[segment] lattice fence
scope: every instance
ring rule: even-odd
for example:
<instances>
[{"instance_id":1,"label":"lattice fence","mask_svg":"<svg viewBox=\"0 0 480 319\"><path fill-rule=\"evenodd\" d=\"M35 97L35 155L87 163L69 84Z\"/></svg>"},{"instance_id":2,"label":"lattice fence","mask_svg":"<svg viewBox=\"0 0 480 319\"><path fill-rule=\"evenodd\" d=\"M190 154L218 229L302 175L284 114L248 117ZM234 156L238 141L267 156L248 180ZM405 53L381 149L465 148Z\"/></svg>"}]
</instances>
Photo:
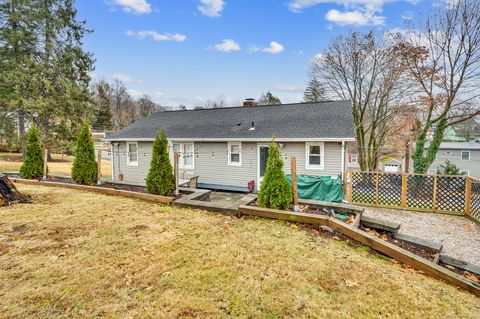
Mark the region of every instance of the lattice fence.
<instances>
[{"instance_id":1,"label":"lattice fence","mask_svg":"<svg viewBox=\"0 0 480 319\"><path fill-rule=\"evenodd\" d=\"M471 211L471 216L480 222L480 180L473 179L471 183L471 203L470 207Z\"/></svg>"},{"instance_id":2,"label":"lattice fence","mask_svg":"<svg viewBox=\"0 0 480 319\"><path fill-rule=\"evenodd\" d=\"M416 209L423 210L433 210L434 204L434 186L435 180L434 176L422 175L407 175L407 193L406 208Z\"/></svg>"},{"instance_id":3,"label":"lattice fence","mask_svg":"<svg viewBox=\"0 0 480 319\"><path fill-rule=\"evenodd\" d=\"M425 175L419 174L403 174L375 172L347 172L346 185L348 199L354 204L382 207L388 207L424 211L468 214L480 221L480 180L462 176Z\"/></svg>"}]
</instances>

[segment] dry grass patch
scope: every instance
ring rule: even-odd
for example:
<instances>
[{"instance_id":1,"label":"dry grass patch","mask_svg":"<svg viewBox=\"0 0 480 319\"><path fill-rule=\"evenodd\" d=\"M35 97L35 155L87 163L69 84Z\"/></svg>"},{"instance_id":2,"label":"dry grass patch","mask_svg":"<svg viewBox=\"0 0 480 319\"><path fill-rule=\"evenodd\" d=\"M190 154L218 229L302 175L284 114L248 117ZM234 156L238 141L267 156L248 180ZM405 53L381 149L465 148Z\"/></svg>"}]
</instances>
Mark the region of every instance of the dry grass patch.
<instances>
[{"instance_id":1,"label":"dry grass patch","mask_svg":"<svg viewBox=\"0 0 480 319\"><path fill-rule=\"evenodd\" d=\"M48 163L49 172L50 174L69 175L71 174L71 169L73 164L74 156L63 156L60 154L52 154L53 161ZM21 154L17 153L0 153L0 172L11 172L9 171L18 172L23 162ZM102 176L111 176L111 165L110 161L102 160Z\"/></svg>"},{"instance_id":2,"label":"dry grass patch","mask_svg":"<svg viewBox=\"0 0 480 319\"><path fill-rule=\"evenodd\" d=\"M33 195L34 203L1 208L0 239L0 317L18 318L87 317L135 318L142 317L169 318L221 318L232 317L255 318L316 317L341 318L349 317L430 318L477 318L480 311L480 299L470 294L401 266L382 256L370 253L368 249L339 240L319 236L318 232L287 223L252 218L238 219L201 211L168 207L141 201L57 188L19 185L20 191Z\"/></svg>"}]
</instances>

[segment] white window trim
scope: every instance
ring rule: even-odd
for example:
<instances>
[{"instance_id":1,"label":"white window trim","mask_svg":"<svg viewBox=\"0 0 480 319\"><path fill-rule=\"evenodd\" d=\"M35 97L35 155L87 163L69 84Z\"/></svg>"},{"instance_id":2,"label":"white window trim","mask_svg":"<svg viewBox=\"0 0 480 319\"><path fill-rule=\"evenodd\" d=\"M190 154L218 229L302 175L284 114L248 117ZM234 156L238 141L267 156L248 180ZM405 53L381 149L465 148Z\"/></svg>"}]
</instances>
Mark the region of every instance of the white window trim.
<instances>
[{"instance_id":1,"label":"white window trim","mask_svg":"<svg viewBox=\"0 0 480 319\"><path fill-rule=\"evenodd\" d=\"M470 171L466 170L461 170L460 173L461 175L470 176ZM463 174L464 171L466 174Z\"/></svg>"},{"instance_id":2,"label":"white window trim","mask_svg":"<svg viewBox=\"0 0 480 319\"><path fill-rule=\"evenodd\" d=\"M189 170L193 170L195 166L195 143L193 142L172 142L172 154L173 152L173 145L176 144L180 145L179 168L182 169ZM185 166L184 164L184 160L185 144L192 144L192 165Z\"/></svg>"},{"instance_id":3,"label":"white window trim","mask_svg":"<svg viewBox=\"0 0 480 319\"><path fill-rule=\"evenodd\" d=\"M242 143L240 142L229 142L227 143L228 151L227 150L228 158L228 165L231 166L242 166ZM231 159L231 146L233 146L234 145L238 145L239 147L239 162L232 162Z\"/></svg>"},{"instance_id":4,"label":"white window trim","mask_svg":"<svg viewBox=\"0 0 480 319\"><path fill-rule=\"evenodd\" d=\"M138 142L128 142L127 141L126 146L127 165L128 166L138 166L139 155ZM136 145L136 149L137 161L134 162L130 161L130 150L129 145Z\"/></svg>"},{"instance_id":5,"label":"white window trim","mask_svg":"<svg viewBox=\"0 0 480 319\"><path fill-rule=\"evenodd\" d=\"M460 160L463 161L470 161L471 156L471 152L470 151L462 150L460 153ZM468 159L463 159L463 153L468 153L469 155L468 154Z\"/></svg>"},{"instance_id":6,"label":"white window trim","mask_svg":"<svg viewBox=\"0 0 480 319\"><path fill-rule=\"evenodd\" d=\"M309 170L324 170L324 164L325 160L324 153L324 143L322 142L308 142L306 143L305 144L305 159L306 169ZM320 146L320 165L311 165L309 164L310 150L310 146Z\"/></svg>"}]
</instances>

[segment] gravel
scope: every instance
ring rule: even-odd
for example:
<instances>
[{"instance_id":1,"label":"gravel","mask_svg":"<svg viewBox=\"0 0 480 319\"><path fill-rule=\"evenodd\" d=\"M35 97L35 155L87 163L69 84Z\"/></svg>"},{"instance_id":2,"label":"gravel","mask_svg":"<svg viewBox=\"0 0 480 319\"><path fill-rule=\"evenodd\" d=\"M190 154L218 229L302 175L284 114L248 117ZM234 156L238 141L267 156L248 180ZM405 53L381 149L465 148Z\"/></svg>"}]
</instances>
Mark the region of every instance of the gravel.
<instances>
[{"instance_id":1,"label":"gravel","mask_svg":"<svg viewBox=\"0 0 480 319\"><path fill-rule=\"evenodd\" d=\"M364 213L365 215L397 222L401 224L399 232L426 239L443 243L442 254L466 261L480 266L480 225L465 217L452 215L428 213L379 208L373 208L367 207Z\"/></svg>"}]
</instances>

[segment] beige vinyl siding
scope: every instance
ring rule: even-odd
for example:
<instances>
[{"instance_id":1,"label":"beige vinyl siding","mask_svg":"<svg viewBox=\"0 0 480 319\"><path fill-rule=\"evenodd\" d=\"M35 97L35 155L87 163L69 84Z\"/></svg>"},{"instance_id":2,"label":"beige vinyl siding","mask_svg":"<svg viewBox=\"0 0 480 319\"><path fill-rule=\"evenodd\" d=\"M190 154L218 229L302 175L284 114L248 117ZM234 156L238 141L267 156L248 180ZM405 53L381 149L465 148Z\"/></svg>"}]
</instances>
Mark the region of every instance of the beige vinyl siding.
<instances>
[{"instance_id":1,"label":"beige vinyl siding","mask_svg":"<svg viewBox=\"0 0 480 319\"><path fill-rule=\"evenodd\" d=\"M268 143L242 143L242 166L228 166L228 142L194 142L194 170L183 169L179 170L181 180L195 176L199 176L199 182L203 183L247 187L248 180L254 180L257 185L258 163L257 150L259 145L268 145ZM326 175L335 176L341 174L341 152L342 146L340 142L324 142L324 170L306 169L306 143L302 142L283 143L284 147L280 150L284 165L285 174L290 174L291 155L295 155L297 160L297 173L301 175L322 176ZM120 141L118 155L116 147L112 148L114 152L113 166L115 176L119 175L118 166L123 176L123 182L133 184L144 185L150 165L152 150L152 142L138 142L138 166L127 166L126 143ZM172 152L172 147L170 142L170 152ZM120 159L120 167L118 164Z\"/></svg>"},{"instance_id":2,"label":"beige vinyl siding","mask_svg":"<svg viewBox=\"0 0 480 319\"><path fill-rule=\"evenodd\" d=\"M448 150L442 149L438 151L438 152L435 160L430 167L430 169L439 169L441 165L444 165L447 160L448 160L454 164L462 171L469 171L470 176L472 176L480 178L480 150L464 150L466 151L470 151L470 160L468 161L461 160L461 150ZM450 156L447 152L451 152Z\"/></svg>"},{"instance_id":3,"label":"beige vinyl siding","mask_svg":"<svg viewBox=\"0 0 480 319\"><path fill-rule=\"evenodd\" d=\"M203 142L201 143L195 143L195 148L196 152L195 159L195 173L199 178L199 182L203 183L227 185L243 187L247 187L248 180L256 180L257 161L256 158L256 143L242 143L242 166L228 166L228 149L227 142Z\"/></svg>"},{"instance_id":4,"label":"beige vinyl siding","mask_svg":"<svg viewBox=\"0 0 480 319\"><path fill-rule=\"evenodd\" d=\"M301 175L322 176L330 175L331 176L335 176L341 174L341 152L342 146L340 141L339 143L333 142L324 142L324 166L323 170L317 169L306 169L306 143L298 142L300 143L285 143L284 148L280 150L284 164L284 169L287 174L290 174L291 166L291 156L295 154L297 165L297 174Z\"/></svg>"}]
</instances>

